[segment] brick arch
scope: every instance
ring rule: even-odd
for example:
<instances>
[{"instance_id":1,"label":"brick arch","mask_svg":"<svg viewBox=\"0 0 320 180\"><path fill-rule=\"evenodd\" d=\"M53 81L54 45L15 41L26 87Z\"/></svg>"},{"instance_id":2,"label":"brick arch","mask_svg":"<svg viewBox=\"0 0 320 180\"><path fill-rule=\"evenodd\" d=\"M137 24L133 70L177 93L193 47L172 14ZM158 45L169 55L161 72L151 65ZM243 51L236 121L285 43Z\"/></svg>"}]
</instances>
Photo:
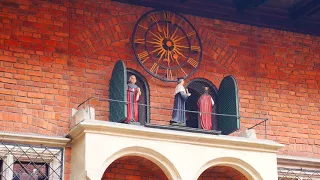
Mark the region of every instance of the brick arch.
<instances>
[{"instance_id":1,"label":"brick arch","mask_svg":"<svg viewBox=\"0 0 320 180\"><path fill-rule=\"evenodd\" d=\"M166 157L159 153L153 150L148 148L135 146L136 147L131 147L125 148L115 153L107 159L105 161L101 167L102 167L99 177L102 178L105 171L112 163L123 157L137 156L142 158L147 159L147 163L149 161L153 163L159 167L169 180L172 180L181 179L181 178L177 170L174 166Z\"/></svg>"},{"instance_id":2,"label":"brick arch","mask_svg":"<svg viewBox=\"0 0 320 180\"><path fill-rule=\"evenodd\" d=\"M127 14L115 17L111 17L102 21L95 23L93 23L81 31L74 35L70 34L72 38L70 42L70 54L78 55L79 56L90 57L94 54L102 50L109 45L113 43L118 42L129 39L131 35L131 28L132 30L135 22L136 22L134 18L131 17L136 15L134 14Z\"/></svg>"},{"instance_id":3,"label":"brick arch","mask_svg":"<svg viewBox=\"0 0 320 180\"><path fill-rule=\"evenodd\" d=\"M137 80L136 84L141 90L141 94L139 102L140 104L144 104L147 106L140 106L139 104L139 122L143 125L150 122L150 87L148 82L146 78L139 72L133 69L127 68L127 77L128 81L131 75L132 75L136 76Z\"/></svg>"},{"instance_id":4,"label":"brick arch","mask_svg":"<svg viewBox=\"0 0 320 180\"><path fill-rule=\"evenodd\" d=\"M198 171L194 179L198 179L201 175L203 173L207 170L213 167L228 167L232 168L237 171L241 174L248 180L263 180L263 179L257 170L256 170L250 165L246 162L240 159L232 157L222 157L209 161L202 166Z\"/></svg>"},{"instance_id":5,"label":"brick arch","mask_svg":"<svg viewBox=\"0 0 320 180\"><path fill-rule=\"evenodd\" d=\"M165 174L161 169L161 168L151 161L145 158L138 156L125 156L118 159L111 163L109 167L105 171L101 180L122 179L134 179L155 180L168 180L167 176Z\"/></svg>"},{"instance_id":6,"label":"brick arch","mask_svg":"<svg viewBox=\"0 0 320 180\"><path fill-rule=\"evenodd\" d=\"M216 85L209 80L205 78L195 78L186 84L186 87L192 95L187 99L186 104L186 110L191 111L200 111L198 105L198 101L201 96L204 92L204 87L209 87L209 93L213 99L215 101L216 101L218 92ZM197 128L201 128L200 125L201 127L199 120L198 113L188 112L185 113L188 114L187 122L187 126L190 127ZM215 131L216 130L218 129L216 115L212 115L212 127ZM213 106L212 111L212 113L216 113L216 106Z\"/></svg>"},{"instance_id":7,"label":"brick arch","mask_svg":"<svg viewBox=\"0 0 320 180\"><path fill-rule=\"evenodd\" d=\"M231 72L236 73L240 72L240 67L239 63L243 64L242 58L233 47L230 46L228 42L224 39L220 38L217 34L218 34L217 29L211 25L203 24L203 22L207 21L207 18L197 17L183 14L193 25L197 31L199 35L202 42L203 52L203 58L201 63L200 68L208 72L223 72L223 74L231 74ZM204 68L211 68L213 63L219 66L218 70L214 70L210 69L210 70Z\"/></svg>"},{"instance_id":8,"label":"brick arch","mask_svg":"<svg viewBox=\"0 0 320 180\"><path fill-rule=\"evenodd\" d=\"M75 35L74 36L70 43L70 54L74 54L79 56L90 57L90 55L98 51L107 45L111 44L111 43L116 41L116 39L113 35L111 25L109 25L107 21L103 22L97 23L91 25L91 26Z\"/></svg>"},{"instance_id":9,"label":"brick arch","mask_svg":"<svg viewBox=\"0 0 320 180\"><path fill-rule=\"evenodd\" d=\"M205 180L215 178L213 179L226 180L248 180L244 175L235 169L231 167L225 166L214 166L209 168L202 173L198 179L199 180Z\"/></svg>"},{"instance_id":10,"label":"brick arch","mask_svg":"<svg viewBox=\"0 0 320 180\"><path fill-rule=\"evenodd\" d=\"M222 66L229 72L239 72L240 70L237 60L239 60L239 56L236 50L233 49L225 40L220 38L216 36L214 31L209 29L213 28L211 27L203 26L199 25L200 27L198 28L200 33L200 37L207 40L203 42L203 47L204 55L206 54L212 57L212 59L218 63Z\"/></svg>"}]
</instances>

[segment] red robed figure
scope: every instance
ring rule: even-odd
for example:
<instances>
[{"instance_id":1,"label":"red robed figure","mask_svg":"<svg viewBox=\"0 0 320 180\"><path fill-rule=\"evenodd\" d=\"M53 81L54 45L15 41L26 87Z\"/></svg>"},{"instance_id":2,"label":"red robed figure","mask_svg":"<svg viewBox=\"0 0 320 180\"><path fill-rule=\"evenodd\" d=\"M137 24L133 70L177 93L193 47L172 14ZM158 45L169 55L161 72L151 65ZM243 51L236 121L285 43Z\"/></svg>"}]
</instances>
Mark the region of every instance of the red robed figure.
<instances>
[{"instance_id":1,"label":"red robed figure","mask_svg":"<svg viewBox=\"0 0 320 180\"><path fill-rule=\"evenodd\" d=\"M202 128L206 130L212 130L212 108L214 104L214 102L212 98L208 93L208 89L209 88L205 87L205 92L200 97L197 104L198 104L199 112L199 120Z\"/></svg>"},{"instance_id":2,"label":"red robed figure","mask_svg":"<svg viewBox=\"0 0 320 180\"><path fill-rule=\"evenodd\" d=\"M136 81L136 77L133 75L131 75L129 81L130 81L127 87L127 117L126 122L129 123L132 121L139 122L138 111L138 102L141 98L141 93L140 89L136 84L135 86Z\"/></svg>"}]
</instances>

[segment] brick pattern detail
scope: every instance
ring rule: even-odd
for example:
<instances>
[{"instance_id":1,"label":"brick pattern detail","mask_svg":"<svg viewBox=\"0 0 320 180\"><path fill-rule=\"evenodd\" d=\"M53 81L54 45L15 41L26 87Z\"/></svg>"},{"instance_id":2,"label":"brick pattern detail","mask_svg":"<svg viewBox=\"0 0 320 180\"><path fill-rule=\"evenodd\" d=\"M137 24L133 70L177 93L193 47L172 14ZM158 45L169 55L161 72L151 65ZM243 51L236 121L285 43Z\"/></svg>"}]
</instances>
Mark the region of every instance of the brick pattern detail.
<instances>
[{"instance_id":1,"label":"brick pattern detail","mask_svg":"<svg viewBox=\"0 0 320 180\"><path fill-rule=\"evenodd\" d=\"M214 166L216 167L212 167L203 172L198 179L199 180L247 180L247 178L242 174L238 171L230 167L224 166Z\"/></svg>"},{"instance_id":2,"label":"brick pattern detail","mask_svg":"<svg viewBox=\"0 0 320 180\"><path fill-rule=\"evenodd\" d=\"M42 134L51 135L63 135L68 132L69 120L69 110L68 105L70 101L68 94L69 88L69 79L67 63L67 51L69 34L68 31L69 27L68 18L68 4L57 4L38 1L27 1L0 1L0 12L0 50L0 130L5 131Z\"/></svg>"},{"instance_id":3,"label":"brick pattern detail","mask_svg":"<svg viewBox=\"0 0 320 180\"><path fill-rule=\"evenodd\" d=\"M134 69L142 74L148 81L150 88L150 105L154 107L173 108L173 93L175 84L168 84L155 79L144 71L136 61L131 48L130 39L134 24L141 15L151 9L106 0L92 2L87 0L71 1L5 0L0 2L0 127L0 131L42 134L56 136L64 136L69 130L70 109L75 107L89 97L99 97L91 103L96 109L97 119L108 120L108 102L102 100L108 97L108 83L113 66L117 60L122 59L128 68ZM187 81L197 78L204 78L211 81L218 87L223 77L228 74L234 75L239 86L240 106L241 117L269 117L267 132L267 138L287 145L281 150L280 154L314 157L320 157L320 122L320 37L270 29L186 15L198 30L203 43L203 60L198 71ZM168 124L171 117L171 111L151 108L151 123ZM241 128L247 128L258 122L249 118L241 118ZM263 128L257 128L258 136L263 138Z\"/></svg>"},{"instance_id":4,"label":"brick pattern detail","mask_svg":"<svg viewBox=\"0 0 320 180\"><path fill-rule=\"evenodd\" d=\"M141 157L135 156L126 156L128 157L123 157L113 162L106 170L103 176L102 180L168 180L168 179L162 170L155 164L151 161L147 159Z\"/></svg>"},{"instance_id":5,"label":"brick pattern detail","mask_svg":"<svg viewBox=\"0 0 320 180\"><path fill-rule=\"evenodd\" d=\"M66 147L64 153L64 180L70 180L71 168L71 147Z\"/></svg>"}]
</instances>

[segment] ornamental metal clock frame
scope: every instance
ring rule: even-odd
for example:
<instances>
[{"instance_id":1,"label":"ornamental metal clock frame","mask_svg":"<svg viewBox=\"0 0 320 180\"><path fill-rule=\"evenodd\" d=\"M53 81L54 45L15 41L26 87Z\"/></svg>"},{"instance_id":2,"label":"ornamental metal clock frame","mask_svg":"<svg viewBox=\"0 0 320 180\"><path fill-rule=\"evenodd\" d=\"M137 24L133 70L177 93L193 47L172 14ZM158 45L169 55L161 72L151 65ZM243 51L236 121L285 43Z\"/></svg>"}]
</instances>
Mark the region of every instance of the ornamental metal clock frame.
<instances>
[{"instance_id":1,"label":"ornamental metal clock frame","mask_svg":"<svg viewBox=\"0 0 320 180\"><path fill-rule=\"evenodd\" d=\"M180 14L170 10L160 9L157 9L144 13L135 24L131 39L133 51L140 65L150 74L154 77L163 81L170 82L176 82L179 77L186 79L196 72L200 65L202 58L202 44L199 36L193 25L185 17Z\"/></svg>"}]
</instances>

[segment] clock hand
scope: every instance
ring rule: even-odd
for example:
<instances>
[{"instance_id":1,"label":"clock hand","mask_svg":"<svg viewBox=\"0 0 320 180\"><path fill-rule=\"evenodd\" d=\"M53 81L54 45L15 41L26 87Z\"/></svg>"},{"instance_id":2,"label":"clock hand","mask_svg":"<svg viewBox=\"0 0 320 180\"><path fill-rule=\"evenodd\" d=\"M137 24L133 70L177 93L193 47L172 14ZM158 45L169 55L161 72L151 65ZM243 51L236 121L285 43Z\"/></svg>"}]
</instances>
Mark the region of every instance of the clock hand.
<instances>
[{"instance_id":1,"label":"clock hand","mask_svg":"<svg viewBox=\"0 0 320 180\"><path fill-rule=\"evenodd\" d=\"M181 53L180 54L179 48L175 48L174 50L173 48L173 52L180 55L181 56L185 58L188 58L185 56Z\"/></svg>"},{"instance_id":2,"label":"clock hand","mask_svg":"<svg viewBox=\"0 0 320 180\"><path fill-rule=\"evenodd\" d=\"M181 24L183 19L181 19L179 23L179 25L177 25L177 26L170 38L170 39L174 39L174 37L178 29Z\"/></svg>"},{"instance_id":3,"label":"clock hand","mask_svg":"<svg viewBox=\"0 0 320 180\"><path fill-rule=\"evenodd\" d=\"M150 15L149 16L152 20L155 24L156 23L158 31L161 32L162 32L162 31L155 16L155 15L148 14Z\"/></svg>"},{"instance_id":4,"label":"clock hand","mask_svg":"<svg viewBox=\"0 0 320 180\"><path fill-rule=\"evenodd\" d=\"M186 77L187 75L181 66L178 60L178 55L173 57L175 58L174 59L180 68L180 69L184 74Z\"/></svg>"},{"instance_id":5,"label":"clock hand","mask_svg":"<svg viewBox=\"0 0 320 180\"><path fill-rule=\"evenodd\" d=\"M175 47L184 48L189 49L191 47L179 45L175 45Z\"/></svg>"}]
</instances>

